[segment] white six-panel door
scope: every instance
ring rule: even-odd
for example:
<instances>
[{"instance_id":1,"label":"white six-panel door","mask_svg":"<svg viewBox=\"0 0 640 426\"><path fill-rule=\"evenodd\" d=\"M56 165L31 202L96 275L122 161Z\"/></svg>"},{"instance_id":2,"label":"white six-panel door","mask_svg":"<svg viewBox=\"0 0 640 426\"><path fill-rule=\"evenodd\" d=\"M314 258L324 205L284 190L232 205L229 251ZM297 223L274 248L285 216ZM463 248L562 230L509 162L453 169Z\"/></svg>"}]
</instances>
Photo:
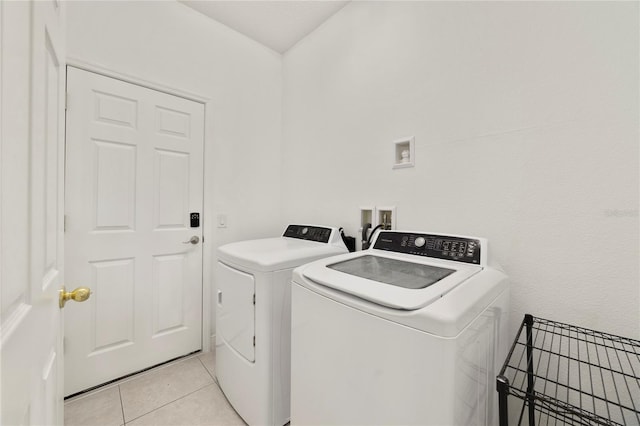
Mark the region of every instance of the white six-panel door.
<instances>
[{"instance_id":1,"label":"white six-panel door","mask_svg":"<svg viewBox=\"0 0 640 426\"><path fill-rule=\"evenodd\" d=\"M202 227L191 228L190 213L203 213L203 150L204 108L203 104L69 66L67 80L68 103L67 110L66 223L65 239L67 283L87 285L93 291L89 301L65 312L65 396L182 355L201 349L202 303ZM188 242L194 236L199 242Z\"/></svg>"},{"instance_id":2,"label":"white six-panel door","mask_svg":"<svg viewBox=\"0 0 640 426\"><path fill-rule=\"evenodd\" d=\"M0 425L63 425L62 375L62 317L58 302L58 293L63 283L63 182L64 112L63 108L65 59L64 42L64 3L52 0L33 2L1 2L0 7L1 144L0 241L1 278L0 289L0 374L1 378Z\"/></svg>"}]
</instances>

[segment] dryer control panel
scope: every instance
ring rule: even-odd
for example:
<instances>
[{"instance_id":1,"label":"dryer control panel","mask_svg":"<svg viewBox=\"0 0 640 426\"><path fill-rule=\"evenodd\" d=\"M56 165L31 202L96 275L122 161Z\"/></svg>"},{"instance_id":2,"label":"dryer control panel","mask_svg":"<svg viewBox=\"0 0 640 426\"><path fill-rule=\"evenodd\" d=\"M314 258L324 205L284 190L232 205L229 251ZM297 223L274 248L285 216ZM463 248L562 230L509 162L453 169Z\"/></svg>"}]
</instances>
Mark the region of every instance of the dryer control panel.
<instances>
[{"instance_id":1,"label":"dryer control panel","mask_svg":"<svg viewBox=\"0 0 640 426\"><path fill-rule=\"evenodd\" d=\"M473 264L480 264L481 254L481 241L477 239L451 236L403 232L392 232L382 231L378 236L373 247L375 249L449 260Z\"/></svg>"},{"instance_id":2,"label":"dryer control panel","mask_svg":"<svg viewBox=\"0 0 640 426\"><path fill-rule=\"evenodd\" d=\"M313 241L323 243L328 243L330 239L332 229L330 228L302 225L289 225L285 231L283 237L295 238L305 240Z\"/></svg>"}]
</instances>

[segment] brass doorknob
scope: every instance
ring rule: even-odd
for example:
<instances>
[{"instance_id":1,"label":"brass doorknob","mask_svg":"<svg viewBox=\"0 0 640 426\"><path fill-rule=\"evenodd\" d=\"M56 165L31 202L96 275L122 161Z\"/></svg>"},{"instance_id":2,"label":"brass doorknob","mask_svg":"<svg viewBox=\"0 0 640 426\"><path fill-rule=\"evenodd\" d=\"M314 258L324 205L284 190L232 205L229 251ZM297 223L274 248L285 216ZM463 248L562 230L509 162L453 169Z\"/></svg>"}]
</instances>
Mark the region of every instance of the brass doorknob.
<instances>
[{"instance_id":1,"label":"brass doorknob","mask_svg":"<svg viewBox=\"0 0 640 426\"><path fill-rule=\"evenodd\" d=\"M70 292L66 292L65 286L59 292L59 307L63 308L68 300L73 300L77 302L81 302L85 301L89 298L91 294L91 289L84 287L79 287Z\"/></svg>"}]
</instances>

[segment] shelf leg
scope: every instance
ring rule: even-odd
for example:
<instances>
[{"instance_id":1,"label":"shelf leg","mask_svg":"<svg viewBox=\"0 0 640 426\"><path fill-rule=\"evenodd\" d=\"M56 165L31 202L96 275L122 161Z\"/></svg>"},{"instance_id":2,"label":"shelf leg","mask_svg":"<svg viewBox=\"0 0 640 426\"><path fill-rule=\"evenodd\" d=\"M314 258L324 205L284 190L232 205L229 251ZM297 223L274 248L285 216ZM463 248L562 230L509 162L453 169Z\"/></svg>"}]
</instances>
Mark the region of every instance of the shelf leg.
<instances>
[{"instance_id":1,"label":"shelf leg","mask_svg":"<svg viewBox=\"0 0 640 426\"><path fill-rule=\"evenodd\" d=\"M497 390L499 394L499 401L498 399L499 407L499 426L508 426L509 422L508 415L508 397L509 381L505 376L499 375L496 381L497 386Z\"/></svg>"},{"instance_id":2,"label":"shelf leg","mask_svg":"<svg viewBox=\"0 0 640 426\"><path fill-rule=\"evenodd\" d=\"M524 320L526 325L527 349L527 375L528 381L527 394L529 421L529 426L535 426L535 407L534 388L535 384L534 380L533 361L533 340L532 336L533 316L527 313Z\"/></svg>"}]
</instances>

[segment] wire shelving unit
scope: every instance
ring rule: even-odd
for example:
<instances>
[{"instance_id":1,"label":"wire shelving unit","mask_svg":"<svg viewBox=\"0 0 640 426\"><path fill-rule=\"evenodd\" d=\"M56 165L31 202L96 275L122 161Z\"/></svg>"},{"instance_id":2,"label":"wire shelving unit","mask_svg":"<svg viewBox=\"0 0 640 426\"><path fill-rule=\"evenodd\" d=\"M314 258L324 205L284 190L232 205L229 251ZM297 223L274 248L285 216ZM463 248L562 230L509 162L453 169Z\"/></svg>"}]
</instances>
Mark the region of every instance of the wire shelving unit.
<instances>
[{"instance_id":1,"label":"wire shelving unit","mask_svg":"<svg viewBox=\"0 0 640 426\"><path fill-rule=\"evenodd\" d=\"M524 318L512 347L497 379L497 388L499 395L500 426L509 426L509 414L518 418L518 425L640 425L640 341L535 317L527 313Z\"/></svg>"}]
</instances>

